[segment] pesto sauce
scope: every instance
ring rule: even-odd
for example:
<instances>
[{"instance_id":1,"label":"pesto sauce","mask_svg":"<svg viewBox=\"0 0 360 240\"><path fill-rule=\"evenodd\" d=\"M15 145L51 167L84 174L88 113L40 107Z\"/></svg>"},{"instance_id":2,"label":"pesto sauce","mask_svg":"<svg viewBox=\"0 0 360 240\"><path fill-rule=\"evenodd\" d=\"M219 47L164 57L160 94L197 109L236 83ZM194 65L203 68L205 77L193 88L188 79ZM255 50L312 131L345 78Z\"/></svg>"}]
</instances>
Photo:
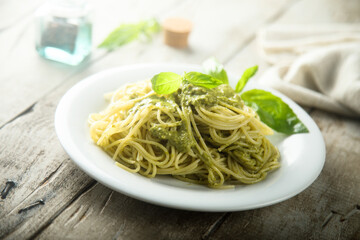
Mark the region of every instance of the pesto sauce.
<instances>
[{"instance_id":1,"label":"pesto sauce","mask_svg":"<svg viewBox=\"0 0 360 240\"><path fill-rule=\"evenodd\" d=\"M227 83L211 89L186 83L176 92L166 96L162 96L154 95L138 102L131 111L137 111L138 107L145 106L155 106L160 108L164 107L173 112L176 112L176 108L180 108L185 107L182 111L187 111L186 107L202 106L209 107L217 105L221 101L233 106L243 108L243 102L240 97ZM149 130L152 137L159 140L168 141L168 143L176 148L180 152L188 151L193 145L193 136L190 136L186 128L185 120L183 119L180 126L176 127L176 129L163 126L159 124L151 127Z\"/></svg>"},{"instance_id":2,"label":"pesto sauce","mask_svg":"<svg viewBox=\"0 0 360 240\"><path fill-rule=\"evenodd\" d=\"M177 104L173 101L162 96L153 95L153 96L148 97L136 103L133 108L128 111L131 112L135 112L137 111L139 107L150 106L154 106L159 108L164 107L170 110L171 111L175 111Z\"/></svg>"},{"instance_id":3,"label":"pesto sauce","mask_svg":"<svg viewBox=\"0 0 360 240\"><path fill-rule=\"evenodd\" d=\"M192 142L189 135L186 130L185 124L182 123L180 127L179 126L177 130L169 130L169 128L165 128L159 125L154 126L149 129L151 136L157 139L162 140L168 140L169 144L175 147L178 151L183 152L189 150L192 145L191 142Z\"/></svg>"},{"instance_id":4,"label":"pesto sauce","mask_svg":"<svg viewBox=\"0 0 360 240\"><path fill-rule=\"evenodd\" d=\"M239 107L243 108L243 102L241 99L240 95L236 94L234 90L227 84L223 84L217 87L210 89L204 87L196 86L192 84L185 84L182 88L182 103L186 106L192 105L195 106L205 106L210 107L218 104L219 100L233 106Z\"/></svg>"}]
</instances>

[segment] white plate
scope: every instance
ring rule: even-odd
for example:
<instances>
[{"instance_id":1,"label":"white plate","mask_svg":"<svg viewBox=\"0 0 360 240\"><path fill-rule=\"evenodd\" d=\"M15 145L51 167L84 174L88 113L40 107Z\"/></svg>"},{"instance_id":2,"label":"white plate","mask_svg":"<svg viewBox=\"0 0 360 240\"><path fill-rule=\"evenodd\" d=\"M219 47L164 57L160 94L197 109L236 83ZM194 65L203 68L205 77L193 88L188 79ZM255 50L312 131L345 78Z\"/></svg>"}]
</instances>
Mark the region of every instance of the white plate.
<instances>
[{"instance_id":1,"label":"white plate","mask_svg":"<svg viewBox=\"0 0 360 240\"><path fill-rule=\"evenodd\" d=\"M283 201L299 193L305 189L317 178L321 171L325 160L325 145L321 134L315 123L305 111L291 100L278 92L268 89L288 103L301 120L309 128L310 133L287 136L280 134L276 134L269 139L279 148L281 155L281 167L277 170L270 173L264 181L251 185L242 185L230 190L217 190L184 182L165 176L149 179L137 174L130 173L116 166L111 158L93 143L90 137L87 122L88 114L103 110L107 104L103 97L104 93L114 90L126 83L147 79L160 72L169 71L181 74L185 71L201 71L200 67L191 65L175 64L147 64L120 67L101 72L87 78L77 84L64 95L57 108L55 116L55 126L58 137L65 150L79 167L89 175L103 184L114 190L135 198L141 200L159 205L182 209L202 211L234 211L252 209L266 206ZM231 85L235 86L236 78L229 75Z\"/></svg>"}]
</instances>

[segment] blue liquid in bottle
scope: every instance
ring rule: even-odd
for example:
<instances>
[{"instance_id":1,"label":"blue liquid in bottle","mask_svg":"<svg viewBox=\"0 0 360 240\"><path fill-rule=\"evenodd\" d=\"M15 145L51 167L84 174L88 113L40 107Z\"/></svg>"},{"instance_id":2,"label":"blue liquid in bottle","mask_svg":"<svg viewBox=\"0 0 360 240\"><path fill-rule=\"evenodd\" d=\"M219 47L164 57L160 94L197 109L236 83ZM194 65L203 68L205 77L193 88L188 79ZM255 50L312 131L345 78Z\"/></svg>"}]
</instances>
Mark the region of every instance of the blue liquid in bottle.
<instances>
[{"instance_id":1,"label":"blue liquid in bottle","mask_svg":"<svg viewBox=\"0 0 360 240\"><path fill-rule=\"evenodd\" d=\"M45 58L48 59L64 63L70 65L77 65L83 61L91 52L91 47L92 25L87 16L79 5L65 4L53 6L55 3L59 4L59 0L50 5L43 7L39 12L36 22L37 29L36 48L39 54Z\"/></svg>"}]
</instances>

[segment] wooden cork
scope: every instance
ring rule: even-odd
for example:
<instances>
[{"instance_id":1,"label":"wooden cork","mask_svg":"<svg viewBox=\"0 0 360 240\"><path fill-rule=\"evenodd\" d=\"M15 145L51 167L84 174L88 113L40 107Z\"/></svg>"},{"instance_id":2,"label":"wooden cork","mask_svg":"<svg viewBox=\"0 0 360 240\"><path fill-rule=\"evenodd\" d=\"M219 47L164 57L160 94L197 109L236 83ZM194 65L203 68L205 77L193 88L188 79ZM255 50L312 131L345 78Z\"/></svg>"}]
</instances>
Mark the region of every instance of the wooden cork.
<instances>
[{"instance_id":1,"label":"wooden cork","mask_svg":"<svg viewBox=\"0 0 360 240\"><path fill-rule=\"evenodd\" d=\"M180 18L170 18L165 20L163 24L164 34L164 43L170 46L180 48L184 48L188 46L188 37L190 32L192 28L192 23L188 20Z\"/></svg>"}]
</instances>

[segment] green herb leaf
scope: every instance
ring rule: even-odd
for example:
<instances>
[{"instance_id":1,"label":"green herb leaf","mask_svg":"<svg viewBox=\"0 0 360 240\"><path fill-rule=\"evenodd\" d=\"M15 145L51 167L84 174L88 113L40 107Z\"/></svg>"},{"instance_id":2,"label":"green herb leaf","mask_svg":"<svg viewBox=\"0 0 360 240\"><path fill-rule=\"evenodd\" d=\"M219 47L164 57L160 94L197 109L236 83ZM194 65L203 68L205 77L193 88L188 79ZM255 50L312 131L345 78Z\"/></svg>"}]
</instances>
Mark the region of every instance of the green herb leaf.
<instances>
[{"instance_id":1,"label":"green herb leaf","mask_svg":"<svg viewBox=\"0 0 360 240\"><path fill-rule=\"evenodd\" d=\"M228 77L226 72L222 64L214 57L208 59L203 62L203 69L205 73L209 75L222 81L224 84L228 84Z\"/></svg>"},{"instance_id":2,"label":"green herb leaf","mask_svg":"<svg viewBox=\"0 0 360 240\"><path fill-rule=\"evenodd\" d=\"M153 18L146 21L142 21L142 33L147 39L151 39L152 35L156 33L160 32L161 28L161 27L158 21L154 18Z\"/></svg>"},{"instance_id":3,"label":"green herb leaf","mask_svg":"<svg viewBox=\"0 0 360 240\"><path fill-rule=\"evenodd\" d=\"M298 118L291 108L278 97L269 92L262 90L254 89L244 92L241 96L244 101L246 105L254 109L258 114L262 122L263 122L276 131L281 132L286 134L305 133L309 132L307 128Z\"/></svg>"},{"instance_id":4,"label":"green herb leaf","mask_svg":"<svg viewBox=\"0 0 360 240\"><path fill-rule=\"evenodd\" d=\"M101 48L105 48L111 51L116 48L138 39L142 36L144 36L150 40L151 35L160 31L160 26L158 22L154 19L144 21L140 21L139 23L129 24L123 24L121 25L108 35L108 37L97 47Z\"/></svg>"},{"instance_id":5,"label":"green herb leaf","mask_svg":"<svg viewBox=\"0 0 360 240\"><path fill-rule=\"evenodd\" d=\"M158 94L169 94L174 92L179 88L183 78L182 76L175 73L169 72L161 72L153 77L151 80L152 85L152 89Z\"/></svg>"},{"instance_id":6,"label":"green herb leaf","mask_svg":"<svg viewBox=\"0 0 360 240\"><path fill-rule=\"evenodd\" d=\"M235 92L241 92L242 90L245 86L249 79L254 76L258 69L258 66L256 66L246 69L242 76L238 82L235 89Z\"/></svg>"},{"instance_id":7,"label":"green herb leaf","mask_svg":"<svg viewBox=\"0 0 360 240\"><path fill-rule=\"evenodd\" d=\"M204 87L209 88L213 88L222 84L224 83L220 80L209 75L198 72L189 72L185 74L185 80L195 85Z\"/></svg>"}]
</instances>

